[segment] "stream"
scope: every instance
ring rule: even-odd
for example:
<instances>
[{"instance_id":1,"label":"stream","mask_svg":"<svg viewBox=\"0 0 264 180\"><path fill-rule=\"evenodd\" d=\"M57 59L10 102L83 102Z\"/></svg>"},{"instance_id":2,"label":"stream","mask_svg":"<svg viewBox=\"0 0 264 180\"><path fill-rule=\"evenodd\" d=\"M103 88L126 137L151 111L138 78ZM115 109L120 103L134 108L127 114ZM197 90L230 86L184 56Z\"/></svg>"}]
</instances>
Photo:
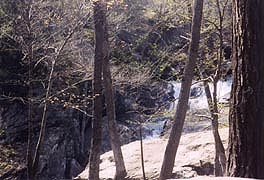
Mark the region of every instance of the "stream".
<instances>
[{"instance_id":1,"label":"stream","mask_svg":"<svg viewBox=\"0 0 264 180\"><path fill-rule=\"evenodd\" d=\"M206 96L203 84L202 82L193 82L193 84L190 91L189 106L189 112L195 113L201 111L208 111L208 105ZM160 137L161 133L162 133L167 122L170 118L171 117L166 117L162 116L164 117L156 117L151 119L149 123L145 123L144 127L145 135L145 139L148 139ZM230 77L225 80L222 80L218 82L217 87L217 95L218 101L219 103L228 104L230 97L231 88L232 84L232 78ZM171 116L173 115L176 110L177 105L181 86L181 83L177 81L172 81L174 82L170 82L171 88L173 89L173 93L175 101L172 102L166 113L167 114L171 114ZM213 92L213 85L209 84L211 92ZM202 122L201 124L200 122L199 126L203 126Z\"/></svg>"}]
</instances>

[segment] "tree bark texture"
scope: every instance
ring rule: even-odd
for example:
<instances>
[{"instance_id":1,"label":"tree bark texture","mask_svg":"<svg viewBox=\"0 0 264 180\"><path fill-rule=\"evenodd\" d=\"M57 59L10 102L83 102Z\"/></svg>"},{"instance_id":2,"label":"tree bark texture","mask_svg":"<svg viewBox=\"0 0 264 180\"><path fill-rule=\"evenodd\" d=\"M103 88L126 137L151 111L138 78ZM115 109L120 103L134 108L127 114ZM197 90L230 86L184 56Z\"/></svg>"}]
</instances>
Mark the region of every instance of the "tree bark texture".
<instances>
[{"instance_id":1,"label":"tree bark texture","mask_svg":"<svg viewBox=\"0 0 264 180\"><path fill-rule=\"evenodd\" d=\"M108 32L107 23L105 14L106 12L106 5L104 5L104 13L102 14L104 23L103 31L102 35L104 39L103 49L102 50L104 55L103 60L103 80L105 91L105 96L106 110L108 121L108 128L110 137L110 141L114 156L116 168L116 172L115 177L116 180L120 180L124 179L127 174L125 167L125 166L121 149L121 144L119 135L117 129L115 110L114 96L113 91L111 74L109 60L109 51Z\"/></svg>"},{"instance_id":2,"label":"tree bark texture","mask_svg":"<svg viewBox=\"0 0 264 180\"><path fill-rule=\"evenodd\" d=\"M264 0L233 0L233 52L232 56L233 70L233 81L231 103L229 118L230 131L228 153L228 165L227 169L230 176L244 177L259 178L264 179L264 47Z\"/></svg>"},{"instance_id":3,"label":"tree bark texture","mask_svg":"<svg viewBox=\"0 0 264 180\"><path fill-rule=\"evenodd\" d=\"M203 4L203 0L194 0L194 12L192 20L192 25L191 40L189 48L189 54L182 81L180 93L176 111L172 128L166 148L163 161L159 179L163 180L171 178L175 160L176 155L180 140L181 135L188 106L189 95L190 93L190 89L193 77L193 72L196 64L196 60L198 55L198 51L200 36L200 32L202 16Z\"/></svg>"},{"instance_id":4,"label":"tree bark texture","mask_svg":"<svg viewBox=\"0 0 264 180\"><path fill-rule=\"evenodd\" d=\"M103 108L102 99L102 64L105 56L104 52L105 44L104 36L105 18L104 3L101 1L95 1L93 8L94 14L95 36L95 46L94 69L93 93L94 103L94 108L93 112L94 112L92 123L92 134L91 147L89 159L89 180L99 180L99 173L100 155L101 151L102 129L102 112Z\"/></svg>"}]
</instances>

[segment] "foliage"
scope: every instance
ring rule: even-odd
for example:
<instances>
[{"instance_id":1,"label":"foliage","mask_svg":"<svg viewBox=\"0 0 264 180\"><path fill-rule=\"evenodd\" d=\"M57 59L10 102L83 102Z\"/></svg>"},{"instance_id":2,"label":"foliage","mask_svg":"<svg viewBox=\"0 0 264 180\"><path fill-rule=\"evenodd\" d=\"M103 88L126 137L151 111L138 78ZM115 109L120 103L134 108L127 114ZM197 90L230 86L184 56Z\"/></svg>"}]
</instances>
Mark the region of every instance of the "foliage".
<instances>
[{"instance_id":1,"label":"foliage","mask_svg":"<svg viewBox=\"0 0 264 180\"><path fill-rule=\"evenodd\" d=\"M34 90L32 99L35 106L47 103L52 107L69 108L77 110L91 118L92 110L92 78L94 62L94 31L90 1L81 0L73 1L68 0L46 1L38 0L32 1L1 0L0 5L0 23L1 53L9 56L4 60L0 58L0 75L1 91L0 100L13 102L17 101L28 102L28 88L31 84ZM110 43L111 71L115 90L135 99L131 105L131 111L136 111L140 114L150 115L156 112L158 108L146 108L143 102L150 93L149 99L160 98L160 93L152 95L153 91L158 92L165 92L161 90L155 90L155 82L178 80L182 78L183 70L188 55L187 50L190 39L190 26L192 10L192 0L146 0L142 1L128 0L118 1L108 0L108 26L110 34ZM208 77L214 75L216 68L219 45L219 19L215 1L207 0L205 4L205 9L202 30L199 68L195 70L197 80L200 75L200 69ZM221 7L226 8L224 16L223 29L225 48L230 46L230 16L230 1L221 0ZM51 79L52 82L49 97L45 99L45 92ZM29 79L28 67L32 67L32 77ZM10 59L14 59L15 66L9 66ZM54 66L54 72L49 80L49 73ZM229 60L227 56L224 60L226 67ZM6 86L5 91L1 88ZM147 93L142 95L141 91ZM13 94L12 89L16 89ZM32 60L30 64L30 55Z\"/></svg>"},{"instance_id":2,"label":"foliage","mask_svg":"<svg viewBox=\"0 0 264 180\"><path fill-rule=\"evenodd\" d=\"M115 65L119 65L123 63L128 64L136 62L140 66L144 66L148 67L153 79L172 80L181 79L181 76L187 55L187 49L189 41L190 26L192 10L192 1L188 0L184 1L147 1L137 2L125 1L120 5L115 6L109 11L109 16L111 36L113 40L111 45L112 49L111 56ZM218 32L217 26L218 20L218 13L215 1L205 1L205 16L203 21L202 36L201 40L203 49L200 53L205 63L199 63L209 76L215 71L215 61L217 56ZM230 1L221 0L221 6L225 7L225 11L223 24L224 32L224 41L226 47L230 46L230 8ZM227 57L225 64L228 64L229 59ZM196 79L200 76L197 70Z\"/></svg>"}]
</instances>

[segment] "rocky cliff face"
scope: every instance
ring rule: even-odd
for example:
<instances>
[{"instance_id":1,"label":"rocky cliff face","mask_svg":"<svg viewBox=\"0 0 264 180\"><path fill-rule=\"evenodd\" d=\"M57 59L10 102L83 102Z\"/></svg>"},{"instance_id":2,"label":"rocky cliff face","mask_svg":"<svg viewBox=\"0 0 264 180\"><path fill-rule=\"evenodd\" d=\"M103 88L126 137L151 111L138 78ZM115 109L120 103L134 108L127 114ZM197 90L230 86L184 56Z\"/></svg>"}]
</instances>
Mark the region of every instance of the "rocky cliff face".
<instances>
[{"instance_id":1,"label":"rocky cliff face","mask_svg":"<svg viewBox=\"0 0 264 180\"><path fill-rule=\"evenodd\" d=\"M72 178L82 171L86 166L88 162L90 144L91 130L91 118L88 118L78 111L53 105L49 107L47 119L47 127L45 133L44 143L41 150L40 163L38 177L39 180L49 180L59 178ZM0 116L1 142L4 146L9 145L15 149L19 148L19 153L16 154L23 165L22 172L25 174L18 179L24 180L26 171L25 158L27 143L27 133L28 129L27 124L27 120L28 112L27 105L19 101L16 101L8 103L2 103ZM119 129L122 145L139 139L138 126L136 122L131 122L133 117L136 119L140 116L139 114L127 115L129 104L127 104L128 100L123 99L119 101L125 103L126 108L118 114L119 120ZM41 106L33 107L34 133L34 142L36 142L38 135L40 126L40 122L43 108ZM102 152L110 150L110 146L107 129L106 117L104 117L104 126ZM9 170L0 174L0 177L9 173L12 171L16 172L17 168ZM119 108L121 102L117 102ZM15 175L11 173L12 176Z\"/></svg>"},{"instance_id":2,"label":"rocky cliff face","mask_svg":"<svg viewBox=\"0 0 264 180\"><path fill-rule=\"evenodd\" d=\"M70 178L82 170L88 162L88 155L90 140L89 142L90 132L90 123L89 119L85 119L76 112L71 110L58 108L59 107L51 107L48 113L47 122L47 128L45 134L45 139L41 153L38 179L43 180L61 178ZM3 132L1 135L1 139L4 144L8 144L14 147L20 146L21 158L25 159L26 148L27 140L27 107L21 103L13 103L8 105L2 106L0 125ZM39 125L42 109L37 107L38 108L34 108L33 116L34 122L34 143L38 135Z\"/></svg>"},{"instance_id":3,"label":"rocky cliff face","mask_svg":"<svg viewBox=\"0 0 264 180\"><path fill-rule=\"evenodd\" d=\"M7 44L12 45L12 49L1 43L0 62L0 134L1 156L7 158L1 158L0 179L19 179L24 180L26 171L26 157L28 130L28 105L27 101L28 87L26 82L28 75L28 67L26 63L22 61L22 55L20 50L12 51L13 46L19 48L16 44L11 44L14 42L4 42ZM44 143L41 150L40 163L38 175L38 180L43 180L61 178L70 178L74 176L84 168L88 161L90 142L91 119L79 112L70 108L57 103L53 105L48 105L47 127L45 132ZM38 98L41 98L44 91L40 84L35 83L33 86L33 94L36 99L32 108L33 129L34 135L33 141L36 143L40 127L40 123L43 109L43 105ZM38 79L39 69L34 72L34 80ZM34 151L35 145L34 143L32 149Z\"/></svg>"},{"instance_id":4,"label":"rocky cliff face","mask_svg":"<svg viewBox=\"0 0 264 180\"><path fill-rule=\"evenodd\" d=\"M38 180L67 179L74 177L84 169L88 163L89 155L91 132L91 118L70 106L77 102L81 106L89 104L84 100L86 96L91 95L91 83L90 81L85 84L81 84L74 89L71 89L63 95L59 95L48 104L47 123L44 139L44 143L41 150L40 162L38 172ZM28 131L28 104L27 100L28 92L28 86L27 82L28 74L28 67L27 62L22 61L22 54L18 49L15 53L0 45L5 50L0 52L0 145L1 147L0 152L7 158L0 159L0 178L9 179L25 180L26 174L26 158ZM150 83L136 87L129 85L121 88L116 86L115 100L116 104L116 115L119 126L120 137L123 145L139 139L138 127L138 123L161 109L165 109L169 103L169 99L173 98L170 88L163 83L158 83L154 84ZM34 152L35 144L39 134L41 118L43 111L43 95L46 89L42 87L46 82L47 68L43 67L44 68L34 69L33 73L34 79L33 88L34 104L31 109L32 115L34 136L32 149ZM54 79L52 94L56 94L60 90L66 87L66 82L68 77L60 77ZM106 114L104 114L104 120L102 152L110 151L110 145L108 137L106 118ZM86 109L89 114L92 114L91 102ZM15 152L10 154L7 152Z\"/></svg>"}]
</instances>

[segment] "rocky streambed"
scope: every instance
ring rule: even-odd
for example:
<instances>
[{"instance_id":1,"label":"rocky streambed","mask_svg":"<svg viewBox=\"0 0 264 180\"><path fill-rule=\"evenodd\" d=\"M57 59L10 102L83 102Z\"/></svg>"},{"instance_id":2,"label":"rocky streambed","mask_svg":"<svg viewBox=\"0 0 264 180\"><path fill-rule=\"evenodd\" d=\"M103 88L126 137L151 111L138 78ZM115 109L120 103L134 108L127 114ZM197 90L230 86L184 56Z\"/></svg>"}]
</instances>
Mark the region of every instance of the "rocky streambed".
<instances>
[{"instance_id":1,"label":"rocky streambed","mask_svg":"<svg viewBox=\"0 0 264 180\"><path fill-rule=\"evenodd\" d=\"M202 176L202 178L210 176L213 176L214 172L213 159L214 161L214 142L211 130L210 114L208 110L208 106L202 83L196 83L191 90L191 97L189 103L189 109L187 113L182 136L173 172L175 178L188 178ZM172 85L175 100L171 104L167 112L171 115L164 117L156 117L146 122L143 123L144 139L144 159L146 175L148 179L156 180L158 177L165 148L171 124L171 118L173 115L176 106L180 88L180 84L174 82ZM218 100L221 105L219 108L220 135L226 148L227 145L228 133L228 116L229 108L228 103L231 87L231 83L230 79L227 81L222 81L218 83L218 88L217 92L218 96ZM138 180L142 179L142 169L140 159L140 141L134 141L122 147L124 158L128 173L128 179ZM105 153L101 156L100 175L102 179L111 179L114 177L115 167L112 151L110 151ZM88 169L86 168L83 172L76 177L76 179L85 179L88 175Z\"/></svg>"},{"instance_id":2,"label":"rocky streambed","mask_svg":"<svg viewBox=\"0 0 264 180\"><path fill-rule=\"evenodd\" d=\"M49 107L47 127L44 144L41 153L39 172L39 180L46 180L60 178L70 178L75 176L83 170L87 164L90 144L91 130L91 118L86 117L82 113L72 109L62 107L59 105L53 105ZM119 124L119 130L122 144L133 143L139 139L139 122L143 122L143 138L150 140L162 136L167 137L171 122L171 117L173 116L178 98L179 86L179 82L175 82L165 85L155 85L151 87L147 85L134 89L125 89L124 93L120 92L116 92L116 103L117 117ZM11 179L23 180L26 172L25 158L27 137L27 105L17 101L11 103L5 102L1 102L0 111L0 142L2 147L7 147L6 152L13 148L12 158L3 158L1 166L0 177L5 177ZM203 89L200 83L196 83L191 92L190 106L184 128L184 133L196 132L210 129L210 122L206 116L209 116L204 97ZM33 107L34 129L35 137L37 137L39 128L39 120L41 119L42 109L41 105ZM102 152L110 151L110 145L108 139L107 128L105 124L104 129ZM220 122L224 125L226 121L227 108L221 108L221 115ZM160 106L163 106L163 114L156 115L155 112L157 112ZM159 96L161 86L164 91L162 96ZM10 157L7 152L4 157ZM9 159L15 162L10 164ZM135 113L135 111L143 113Z\"/></svg>"}]
</instances>

